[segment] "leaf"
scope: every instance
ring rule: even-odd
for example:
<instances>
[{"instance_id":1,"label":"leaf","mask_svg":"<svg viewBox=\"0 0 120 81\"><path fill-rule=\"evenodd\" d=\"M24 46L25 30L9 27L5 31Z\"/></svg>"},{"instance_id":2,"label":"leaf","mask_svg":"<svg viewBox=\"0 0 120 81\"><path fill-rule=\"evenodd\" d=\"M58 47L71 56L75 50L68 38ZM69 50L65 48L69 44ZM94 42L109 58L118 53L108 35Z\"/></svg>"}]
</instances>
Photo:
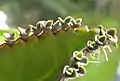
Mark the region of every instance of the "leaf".
<instances>
[{"instance_id":1,"label":"leaf","mask_svg":"<svg viewBox=\"0 0 120 81\"><path fill-rule=\"evenodd\" d=\"M46 23L46 27L51 27L53 24L53 20L48 20Z\"/></svg>"},{"instance_id":2,"label":"leaf","mask_svg":"<svg viewBox=\"0 0 120 81\"><path fill-rule=\"evenodd\" d=\"M60 77L63 67L67 64L69 59L72 55L72 52L78 50L82 49L85 45L87 41L94 38L95 32L93 31L88 32L81 28L75 33L73 33L73 30L70 30L66 32L62 30L61 30L55 35L54 35L50 32L49 32L45 35L41 36L38 40L33 34L30 39L29 37L28 42L25 42L20 39L17 41L15 43L12 47L7 47L9 46L5 45L1 48L0 49L0 81L58 81L59 76ZM88 66L87 67L87 75L83 77L77 78L74 80L71 81L88 81L86 80L92 81L108 81L110 77L114 75L115 73L116 68L118 61L117 52L116 50L115 54L110 53L109 56L110 54L109 62L107 63L102 62L101 64L91 64ZM110 71L106 70L110 67ZM99 76L100 78L100 80L97 78L95 78ZM101 61L103 60L102 58ZM109 75L108 73L109 71Z\"/></svg>"},{"instance_id":3,"label":"leaf","mask_svg":"<svg viewBox=\"0 0 120 81\"><path fill-rule=\"evenodd\" d=\"M72 18L73 17L69 16L64 19L64 23L66 24L71 22Z\"/></svg>"}]
</instances>

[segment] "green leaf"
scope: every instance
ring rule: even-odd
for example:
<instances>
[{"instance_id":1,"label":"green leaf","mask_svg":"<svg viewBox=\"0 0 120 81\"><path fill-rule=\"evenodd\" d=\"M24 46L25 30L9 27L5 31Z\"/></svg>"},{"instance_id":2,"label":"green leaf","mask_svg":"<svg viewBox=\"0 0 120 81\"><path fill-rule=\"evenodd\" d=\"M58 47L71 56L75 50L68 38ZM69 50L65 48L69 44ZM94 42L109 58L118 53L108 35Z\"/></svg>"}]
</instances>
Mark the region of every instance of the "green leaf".
<instances>
[{"instance_id":1,"label":"green leaf","mask_svg":"<svg viewBox=\"0 0 120 81\"><path fill-rule=\"evenodd\" d=\"M33 35L25 42L20 39L17 40L12 47L10 47L5 44L0 48L0 81L58 81L58 79L60 76L64 66L68 63L69 59L72 55L73 52L77 50L81 50L85 46L87 41L93 39L95 34L95 32L93 31L87 32L84 28L80 28L76 33L73 33L73 30L70 30L66 32L62 30L56 33L58 34L54 35L50 32L49 32L45 35L41 36L39 39L37 38ZM74 79L74 80L71 81L109 81L111 77L115 75L115 72L119 57L118 58L117 51L116 51L112 53L109 53L109 61L108 63L102 62L104 59L103 55L101 55L101 64L91 64L85 68L87 72L86 76ZM2 38L4 36L1 36L1 37L2 42L4 38ZM110 71L108 69L109 67ZM100 78L100 79L98 78L99 76Z\"/></svg>"},{"instance_id":2,"label":"green leaf","mask_svg":"<svg viewBox=\"0 0 120 81\"><path fill-rule=\"evenodd\" d=\"M53 24L53 20L48 20L46 23L46 27L51 27Z\"/></svg>"},{"instance_id":3,"label":"green leaf","mask_svg":"<svg viewBox=\"0 0 120 81\"><path fill-rule=\"evenodd\" d=\"M72 18L73 17L69 16L65 18L64 21L65 25L67 23L70 23L72 19Z\"/></svg>"}]
</instances>

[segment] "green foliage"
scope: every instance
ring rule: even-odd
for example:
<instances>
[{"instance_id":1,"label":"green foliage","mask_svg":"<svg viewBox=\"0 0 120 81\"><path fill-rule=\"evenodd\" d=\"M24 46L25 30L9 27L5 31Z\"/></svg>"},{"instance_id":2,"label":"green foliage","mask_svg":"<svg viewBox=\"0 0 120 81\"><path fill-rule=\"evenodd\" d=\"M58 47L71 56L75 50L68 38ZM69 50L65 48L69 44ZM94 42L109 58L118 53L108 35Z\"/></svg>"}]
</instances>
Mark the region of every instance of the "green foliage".
<instances>
[{"instance_id":1,"label":"green foliage","mask_svg":"<svg viewBox=\"0 0 120 81\"><path fill-rule=\"evenodd\" d=\"M28 42L26 43L22 41L21 42L17 42L14 46L10 48L7 46L0 48L0 79L2 81L52 81L56 81L61 73L64 66L68 61L71 56L73 51L81 49L85 46L87 40L95 36L92 36L88 33L82 30L77 32L80 32L76 34L72 34L72 32L71 31L67 32L61 31L54 36L54 35L50 33L46 36L42 36L38 41L38 39L34 37L30 38ZM99 1L103 3L103 0L51 0L13 0L15 1L11 0L7 1L5 0L0 2L1 5L0 8L5 11L8 16L8 24L12 25L12 27L14 27L13 25L23 25L23 26L29 23L36 23L37 20L46 19L56 19L57 16L61 16L64 17L68 15L71 15L77 18L78 17L82 17L87 25L91 27L93 27L99 24L100 23L106 27L107 28L114 27L118 28L118 32L120 23L119 25L120 20L119 16L119 10L117 10L118 6L114 7L116 4L111 5L111 4L101 6L104 10L103 9L102 13L96 13L96 11L100 11L96 9L100 6L96 4ZM86 81L109 81L112 79L114 79L117 66L118 62L120 58L118 48L117 50L113 48L113 52L111 53L108 52L109 59L109 63L105 63L104 56L102 54L100 59L101 63L96 65L94 64L90 64L87 68L87 75L83 77L77 78L71 81L77 81L81 80ZM3 43L5 39L3 36L4 31L0 30L0 39ZM16 34L16 38L20 37L19 36L16 32L18 31L14 30L9 30L6 32L15 32ZM117 15L113 16L112 13L116 13ZM115 3L118 3L117 0L115 0L114 4ZM55 26L57 25L58 27L58 23L56 23ZM112 8L114 12L110 12L112 11Z\"/></svg>"},{"instance_id":2,"label":"green foliage","mask_svg":"<svg viewBox=\"0 0 120 81\"><path fill-rule=\"evenodd\" d=\"M61 74L63 67L67 64L69 59L72 55L72 52L78 50L82 49L85 45L86 43L89 39L93 39L95 34L95 31L85 32L87 31L83 28L81 28L78 32L74 33L73 34L73 30L69 30L66 32L62 30L60 31L55 35L53 35L50 31L48 34L41 37L39 39L34 36L34 35L29 38L27 42L23 42L23 41L19 39L12 47L6 46L8 45L3 45L0 49L0 73L0 80L3 81L57 81L59 77ZM107 63L106 64L103 56L102 54L100 59L101 63L99 64L91 64L88 66L87 67L87 75L83 77L77 78L71 81L80 81L78 80L85 81L87 80L92 81L108 81L115 76L115 73L117 65L119 59L119 55L117 55L117 51L113 50L115 51L113 53L109 53L109 62ZM98 77L101 77L99 80Z\"/></svg>"},{"instance_id":3,"label":"green foliage","mask_svg":"<svg viewBox=\"0 0 120 81\"><path fill-rule=\"evenodd\" d=\"M62 31L58 32L54 37L54 35L50 33L45 36L40 37L39 41L36 37L32 36L26 43L21 40L19 40L11 47L4 45L0 49L1 54L0 55L0 66L1 64L0 71L0 80L3 81L50 81L57 81L57 80L59 77L63 67L67 62L69 58L72 54L72 52L76 50L76 49L80 50L79 49L84 47L85 43L88 39L93 37L94 33L95 32L88 33L84 31L83 33L81 29L78 33L73 34L72 31L68 31L66 32Z\"/></svg>"}]
</instances>

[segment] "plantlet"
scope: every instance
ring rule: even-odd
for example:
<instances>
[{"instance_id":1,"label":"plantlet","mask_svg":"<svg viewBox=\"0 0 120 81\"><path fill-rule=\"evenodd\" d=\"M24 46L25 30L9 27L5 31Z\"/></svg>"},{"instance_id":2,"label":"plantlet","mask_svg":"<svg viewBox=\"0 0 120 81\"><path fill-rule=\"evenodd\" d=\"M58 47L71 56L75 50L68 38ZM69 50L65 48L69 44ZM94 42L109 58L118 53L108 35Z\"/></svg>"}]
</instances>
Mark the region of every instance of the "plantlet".
<instances>
[{"instance_id":1,"label":"plantlet","mask_svg":"<svg viewBox=\"0 0 120 81\"><path fill-rule=\"evenodd\" d=\"M12 45L14 42L14 33L8 34L10 33L4 33L5 41L8 45Z\"/></svg>"}]
</instances>

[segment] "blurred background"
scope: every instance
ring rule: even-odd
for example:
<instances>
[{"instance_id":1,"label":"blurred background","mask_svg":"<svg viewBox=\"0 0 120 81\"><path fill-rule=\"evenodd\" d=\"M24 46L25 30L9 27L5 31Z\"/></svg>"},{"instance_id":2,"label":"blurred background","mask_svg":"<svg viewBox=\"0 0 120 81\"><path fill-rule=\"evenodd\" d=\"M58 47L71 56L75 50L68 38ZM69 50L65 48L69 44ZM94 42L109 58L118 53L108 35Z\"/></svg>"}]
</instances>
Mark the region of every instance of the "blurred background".
<instances>
[{"instance_id":1,"label":"blurred background","mask_svg":"<svg viewBox=\"0 0 120 81\"><path fill-rule=\"evenodd\" d=\"M4 12L7 16L7 21L6 21L9 27L16 27L20 26L25 27L29 24L34 24L39 20L46 20L51 19L56 20L58 16L65 17L69 15L75 17L73 18L82 17L83 19L84 23L91 27L96 26L99 24L102 24L103 26L110 27L119 27L120 23L120 4L120 0L0 0L0 10Z\"/></svg>"},{"instance_id":2,"label":"blurred background","mask_svg":"<svg viewBox=\"0 0 120 81\"><path fill-rule=\"evenodd\" d=\"M37 21L42 20L50 20L48 19L56 20L58 17L59 16L63 18L64 18L67 16L74 16L72 17L76 18L80 17L83 18L83 24L87 24L90 27L95 27L101 24L107 28L112 27L116 27L120 32L120 27L119 29L120 23L120 0L0 0L0 29L2 29L15 28L19 26L23 27L27 27L30 23L31 24L35 25ZM115 81L120 81L120 70L119 67L116 73L116 77L117 77ZM118 34L119 36L119 33Z\"/></svg>"}]
</instances>

